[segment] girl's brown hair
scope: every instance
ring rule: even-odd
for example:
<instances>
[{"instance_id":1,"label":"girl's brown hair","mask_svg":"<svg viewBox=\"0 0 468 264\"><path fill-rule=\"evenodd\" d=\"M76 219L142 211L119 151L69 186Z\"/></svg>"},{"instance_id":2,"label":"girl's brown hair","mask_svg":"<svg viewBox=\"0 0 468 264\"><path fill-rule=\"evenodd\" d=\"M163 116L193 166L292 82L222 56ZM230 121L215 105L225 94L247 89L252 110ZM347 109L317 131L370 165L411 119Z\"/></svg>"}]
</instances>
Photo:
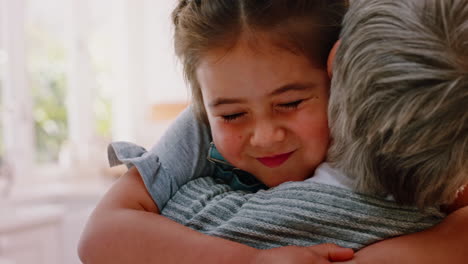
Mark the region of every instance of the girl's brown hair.
<instances>
[{"instance_id":1,"label":"girl's brown hair","mask_svg":"<svg viewBox=\"0 0 468 264\"><path fill-rule=\"evenodd\" d=\"M333 45L338 38L342 20L347 4L345 0L189 0L181 0L173 12L172 19L175 27L174 40L176 54L183 63L184 74L191 87L194 109L202 121L207 121L201 89L196 77L196 69L201 59L205 53L216 48L233 48L243 33L253 37L259 33L266 33L271 40L280 47L285 48L293 52L302 54L320 66L325 68L328 54Z\"/></svg>"}]
</instances>

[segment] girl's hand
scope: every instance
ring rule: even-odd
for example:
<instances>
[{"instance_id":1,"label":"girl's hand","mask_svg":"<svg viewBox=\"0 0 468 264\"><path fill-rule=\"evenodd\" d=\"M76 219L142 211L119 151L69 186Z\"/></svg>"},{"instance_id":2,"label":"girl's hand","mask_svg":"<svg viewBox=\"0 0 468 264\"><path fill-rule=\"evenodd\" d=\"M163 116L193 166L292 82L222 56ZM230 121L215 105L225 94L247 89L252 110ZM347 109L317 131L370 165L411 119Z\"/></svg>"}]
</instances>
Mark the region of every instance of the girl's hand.
<instances>
[{"instance_id":1,"label":"girl's hand","mask_svg":"<svg viewBox=\"0 0 468 264\"><path fill-rule=\"evenodd\" d=\"M290 263L293 264L329 264L333 261L344 261L352 259L354 254L353 249L342 248L333 244L322 244L320 245L306 247L292 246L288 246L265 250L260 250L259 253L251 263L256 264L270 263L286 264Z\"/></svg>"}]
</instances>

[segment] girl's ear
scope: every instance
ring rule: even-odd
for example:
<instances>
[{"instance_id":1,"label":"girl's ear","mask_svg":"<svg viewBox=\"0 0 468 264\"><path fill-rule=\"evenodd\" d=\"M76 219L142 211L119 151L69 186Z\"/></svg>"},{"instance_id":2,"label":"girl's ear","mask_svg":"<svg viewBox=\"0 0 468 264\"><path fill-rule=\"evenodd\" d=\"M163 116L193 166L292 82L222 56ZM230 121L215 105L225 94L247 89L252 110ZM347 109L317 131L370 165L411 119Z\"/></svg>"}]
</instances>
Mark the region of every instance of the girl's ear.
<instances>
[{"instance_id":1,"label":"girl's ear","mask_svg":"<svg viewBox=\"0 0 468 264\"><path fill-rule=\"evenodd\" d=\"M338 40L334 45L331 50L328 57L327 64L327 69L330 80L332 77L333 62L335 57L336 52L340 44L341 40Z\"/></svg>"}]
</instances>

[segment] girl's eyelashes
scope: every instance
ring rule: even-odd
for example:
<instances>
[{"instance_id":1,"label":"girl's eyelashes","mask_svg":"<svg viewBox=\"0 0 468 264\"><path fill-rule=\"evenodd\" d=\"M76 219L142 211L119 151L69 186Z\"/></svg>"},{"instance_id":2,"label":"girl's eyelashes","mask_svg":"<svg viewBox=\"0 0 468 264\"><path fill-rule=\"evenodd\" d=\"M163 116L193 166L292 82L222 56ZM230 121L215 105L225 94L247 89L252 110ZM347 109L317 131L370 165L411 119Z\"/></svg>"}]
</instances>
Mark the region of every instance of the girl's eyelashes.
<instances>
[{"instance_id":1,"label":"girl's eyelashes","mask_svg":"<svg viewBox=\"0 0 468 264\"><path fill-rule=\"evenodd\" d=\"M291 102L280 104L278 104L279 107L286 110L292 110L297 109L300 104L306 100L307 99L302 99ZM244 112L240 112L238 113L226 115L221 115L222 120L226 122L232 122L244 116L245 116L246 113Z\"/></svg>"},{"instance_id":2,"label":"girl's eyelashes","mask_svg":"<svg viewBox=\"0 0 468 264\"><path fill-rule=\"evenodd\" d=\"M237 114L223 115L221 116L224 121L229 122L233 121L245 115L245 113L235 113Z\"/></svg>"},{"instance_id":3,"label":"girl's eyelashes","mask_svg":"<svg viewBox=\"0 0 468 264\"><path fill-rule=\"evenodd\" d=\"M294 109L298 107L304 100L302 98L301 100L297 100L289 103L280 104L278 105L282 108L289 109Z\"/></svg>"}]
</instances>

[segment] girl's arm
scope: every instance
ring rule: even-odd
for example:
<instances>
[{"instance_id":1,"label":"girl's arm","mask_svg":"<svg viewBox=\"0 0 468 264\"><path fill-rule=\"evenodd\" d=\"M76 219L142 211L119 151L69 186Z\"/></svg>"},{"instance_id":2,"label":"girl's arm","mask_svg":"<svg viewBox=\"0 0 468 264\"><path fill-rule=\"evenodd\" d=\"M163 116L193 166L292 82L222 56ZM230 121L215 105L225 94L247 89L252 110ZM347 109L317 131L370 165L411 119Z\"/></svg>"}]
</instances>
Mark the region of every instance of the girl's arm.
<instances>
[{"instance_id":1,"label":"girl's arm","mask_svg":"<svg viewBox=\"0 0 468 264\"><path fill-rule=\"evenodd\" d=\"M115 183L100 202L90 217L81 238L79 245L79 255L83 263L97 263L101 264L110 263L184 263L191 259L198 259L202 263L227 263L231 260L237 259L245 263L257 253L255 249L239 244L227 242L223 244L217 242L217 238L206 236L186 228L182 228L176 223L159 215L159 210L148 193L136 169L132 168Z\"/></svg>"},{"instance_id":2,"label":"girl's arm","mask_svg":"<svg viewBox=\"0 0 468 264\"><path fill-rule=\"evenodd\" d=\"M462 264L468 262L468 188L465 188L464 192L461 193L455 202L450 208L455 211L446 217L442 223L430 229L417 233L386 240L377 243L369 246L357 252L354 261L360 264L376 263L389 264L403 264L407 263L416 264L447 263Z\"/></svg>"},{"instance_id":3,"label":"girl's arm","mask_svg":"<svg viewBox=\"0 0 468 264\"><path fill-rule=\"evenodd\" d=\"M354 253L348 249L343 249L330 245L322 245L314 247L286 247L269 250L260 250L227 240L204 235L174 222L160 215L158 208L147 191L136 168L132 168L114 184L101 201L93 212L82 235L79 245L79 256L84 264L103 264L110 263L114 264L133 263L289 263L310 263L325 264L330 263L328 259L336 261L350 259Z\"/></svg>"}]
</instances>

